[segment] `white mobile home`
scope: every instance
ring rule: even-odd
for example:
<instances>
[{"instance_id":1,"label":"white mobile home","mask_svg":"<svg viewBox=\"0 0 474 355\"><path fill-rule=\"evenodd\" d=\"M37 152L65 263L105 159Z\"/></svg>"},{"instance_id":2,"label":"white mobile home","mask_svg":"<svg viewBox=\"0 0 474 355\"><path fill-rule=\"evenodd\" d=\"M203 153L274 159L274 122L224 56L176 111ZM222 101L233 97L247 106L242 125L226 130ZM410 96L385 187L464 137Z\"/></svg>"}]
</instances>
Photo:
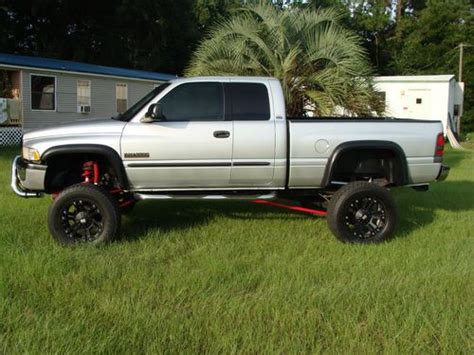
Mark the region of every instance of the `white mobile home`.
<instances>
[{"instance_id":1,"label":"white mobile home","mask_svg":"<svg viewBox=\"0 0 474 355\"><path fill-rule=\"evenodd\" d=\"M386 107L385 115L401 118L408 118L430 120L438 120L442 121L445 133L450 119L453 132L457 132L457 125L462 115L464 84L456 81L453 75L420 75L416 76L380 76L374 78L374 82L377 89L384 95Z\"/></svg>"},{"instance_id":2,"label":"white mobile home","mask_svg":"<svg viewBox=\"0 0 474 355\"><path fill-rule=\"evenodd\" d=\"M109 117L124 111L156 86L177 76L166 74L88 64L61 60L5 54L0 54L0 109L0 125L14 125L25 130L32 129L95 117Z\"/></svg>"}]
</instances>

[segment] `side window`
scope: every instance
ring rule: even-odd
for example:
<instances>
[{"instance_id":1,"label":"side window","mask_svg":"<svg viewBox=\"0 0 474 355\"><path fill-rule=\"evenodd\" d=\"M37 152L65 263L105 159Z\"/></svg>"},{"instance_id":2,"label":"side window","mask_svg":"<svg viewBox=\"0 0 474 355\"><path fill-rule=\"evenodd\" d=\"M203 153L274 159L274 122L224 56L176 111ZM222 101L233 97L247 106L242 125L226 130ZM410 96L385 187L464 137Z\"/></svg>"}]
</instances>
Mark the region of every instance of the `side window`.
<instances>
[{"instance_id":1,"label":"side window","mask_svg":"<svg viewBox=\"0 0 474 355\"><path fill-rule=\"evenodd\" d=\"M257 83L232 83L228 84L225 84L226 88L226 93L229 97L231 102L230 113L232 120L266 120L270 119L270 108L268 91L265 85Z\"/></svg>"},{"instance_id":2,"label":"side window","mask_svg":"<svg viewBox=\"0 0 474 355\"><path fill-rule=\"evenodd\" d=\"M221 83L214 83L189 83L178 86L166 95L160 102L162 106L162 111L166 120L171 121L198 121L223 120L223 89Z\"/></svg>"}]
</instances>

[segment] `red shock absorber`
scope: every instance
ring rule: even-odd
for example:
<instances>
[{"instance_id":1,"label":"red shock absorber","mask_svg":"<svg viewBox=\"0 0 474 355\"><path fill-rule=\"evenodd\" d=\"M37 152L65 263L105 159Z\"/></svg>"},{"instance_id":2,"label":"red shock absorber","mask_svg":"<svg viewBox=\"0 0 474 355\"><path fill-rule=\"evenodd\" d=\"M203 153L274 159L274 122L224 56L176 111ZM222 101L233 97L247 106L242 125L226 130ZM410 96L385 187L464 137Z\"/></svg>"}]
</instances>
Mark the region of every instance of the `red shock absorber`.
<instances>
[{"instance_id":1,"label":"red shock absorber","mask_svg":"<svg viewBox=\"0 0 474 355\"><path fill-rule=\"evenodd\" d=\"M83 172L81 175L84 180L82 184L87 184L92 183L97 185L100 181L100 172L99 165L97 161L87 161L82 165ZM135 199L129 194L121 188L119 187L117 188L111 188L107 191L115 197L120 208L123 209L132 205L135 203ZM58 195L53 195L53 199Z\"/></svg>"},{"instance_id":2,"label":"red shock absorber","mask_svg":"<svg viewBox=\"0 0 474 355\"><path fill-rule=\"evenodd\" d=\"M94 184L98 184L100 181L100 177L99 164L96 162L94 162L93 165L93 174L94 172L93 178L93 182Z\"/></svg>"},{"instance_id":3,"label":"red shock absorber","mask_svg":"<svg viewBox=\"0 0 474 355\"><path fill-rule=\"evenodd\" d=\"M98 184L100 180L100 175L99 164L95 161L88 161L83 164L82 170L83 168L83 172L81 176L84 178L84 183L89 183Z\"/></svg>"}]
</instances>

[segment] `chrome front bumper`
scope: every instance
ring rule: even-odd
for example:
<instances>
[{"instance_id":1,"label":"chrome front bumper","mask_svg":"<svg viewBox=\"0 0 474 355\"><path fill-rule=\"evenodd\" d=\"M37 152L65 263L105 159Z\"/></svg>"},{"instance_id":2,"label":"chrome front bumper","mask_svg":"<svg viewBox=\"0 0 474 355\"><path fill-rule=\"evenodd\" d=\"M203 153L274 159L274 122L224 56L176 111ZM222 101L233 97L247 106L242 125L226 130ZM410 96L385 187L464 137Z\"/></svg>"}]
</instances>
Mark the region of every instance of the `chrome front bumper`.
<instances>
[{"instance_id":1,"label":"chrome front bumper","mask_svg":"<svg viewBox=\"0 0 474 355\"><path fill-rule=\"evenodd\" d=\"M20 156L16 156L13 161L11 172L11 188L17 195L24 198L35 197L41 197L44 190L44 183L47 165L32 164L28 163Z\"/></svg>"},{"instance_id":2,"label":"chrome front bumper","mask_svg":"<svg viewBox=\"0 0 474 355\"><path fill-rule=\"evenodd\" d=\"M449 175L450 167L449 167L445 165L441 165L441 167L437 179L436 177L436 181L444 181L447 177Z\"/></svg>"}]
</instances>

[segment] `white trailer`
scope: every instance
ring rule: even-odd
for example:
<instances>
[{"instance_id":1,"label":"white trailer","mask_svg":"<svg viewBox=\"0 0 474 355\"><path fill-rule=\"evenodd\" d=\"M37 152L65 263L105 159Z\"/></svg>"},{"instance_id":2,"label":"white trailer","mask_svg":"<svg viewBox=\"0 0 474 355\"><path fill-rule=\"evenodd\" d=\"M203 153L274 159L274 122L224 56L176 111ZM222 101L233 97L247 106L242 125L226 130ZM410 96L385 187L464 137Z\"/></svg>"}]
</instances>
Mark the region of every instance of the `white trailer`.
<instances>
[{"instance_id":1,"label":"white trailer","mask_svg":"<svg viewBox=\"0 0 474 355\"><path fill-rule=\"evenodd\" d=\"M414 76L379 76L374 78L375 87L381 92L385 99L385 104L386 108L385 115L400 118L409 118L427 120L438 120L442 121L445 135L447 134L448 123L451 119L451 127L452 131L457 132L459 128L460 117L462 116L464 88L464 83L456 81L454 75L418 75Z\"/></svg>"}]
</instances>

